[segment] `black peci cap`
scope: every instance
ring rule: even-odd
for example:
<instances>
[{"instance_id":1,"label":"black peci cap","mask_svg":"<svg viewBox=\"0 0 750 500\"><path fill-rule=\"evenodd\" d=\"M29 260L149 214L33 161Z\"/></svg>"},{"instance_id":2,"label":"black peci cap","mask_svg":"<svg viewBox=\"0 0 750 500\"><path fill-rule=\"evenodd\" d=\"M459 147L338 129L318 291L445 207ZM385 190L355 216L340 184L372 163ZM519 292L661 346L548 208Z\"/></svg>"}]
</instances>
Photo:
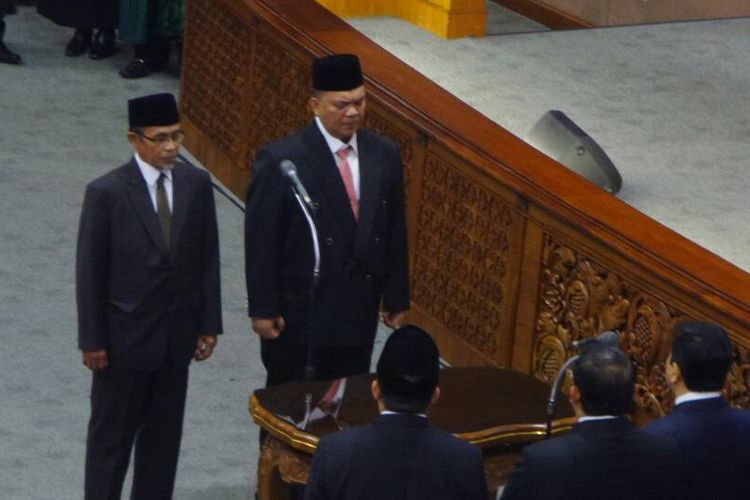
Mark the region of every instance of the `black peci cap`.
<instances>
[{"instance_id":1,"label":"black peci cap","mask_svg":"<svg viewBox=\"0 0 750 500\"><path fill-rule=\"evenodd\" d=\"M356 55L350 54L336 54L318 58L313 63L313 88L318 91L348 91L362 86L364 82L359 60Z\"/></svg>"},{"instance_id":2,"label":"black peci cap","mask_svg":"<svg viewBox=\"0 0 750 500\"><path fill-rule=\"evenodd\" d=\"M128 100L129 124L130 129L153 126L167 126L179 123L180 118L176 100L173 94L169 93L160 93L132 99Z\"/></svg>"},{"instance_id":3,"label":"black peci cap","mask_svg":"<svg viewBox=\"0 0 750 500\"><path fill-rule=\"evenodd\" d=\"M439 375L439 352L434 340L424 331L414 325L408 325L393 332L387 340L377 365L377 377L383 395L395 401L429 401L438 383Z\"/></svg>"}]
</instances>

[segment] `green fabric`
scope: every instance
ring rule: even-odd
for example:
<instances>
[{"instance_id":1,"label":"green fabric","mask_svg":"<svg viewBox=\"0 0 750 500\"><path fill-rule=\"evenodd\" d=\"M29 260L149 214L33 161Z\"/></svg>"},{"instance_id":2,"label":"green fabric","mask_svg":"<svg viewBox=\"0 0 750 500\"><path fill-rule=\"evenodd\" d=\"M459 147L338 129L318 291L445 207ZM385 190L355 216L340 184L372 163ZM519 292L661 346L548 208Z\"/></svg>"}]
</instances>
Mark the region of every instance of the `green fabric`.
<instances>
[{"instance_id":1,"label":"green fabric","mask_svg":"<svg viewBox=\"0 0 750 500\"><path fill-rule=\"evenodd\" d=\"M184 26L185 0L120 0L119 21L119 36L122 41L137 44L146 43L148 33L171 38L181 38ZM153 3L154 15L150 16L149 3Z\"/></svg>"}]
</instances>

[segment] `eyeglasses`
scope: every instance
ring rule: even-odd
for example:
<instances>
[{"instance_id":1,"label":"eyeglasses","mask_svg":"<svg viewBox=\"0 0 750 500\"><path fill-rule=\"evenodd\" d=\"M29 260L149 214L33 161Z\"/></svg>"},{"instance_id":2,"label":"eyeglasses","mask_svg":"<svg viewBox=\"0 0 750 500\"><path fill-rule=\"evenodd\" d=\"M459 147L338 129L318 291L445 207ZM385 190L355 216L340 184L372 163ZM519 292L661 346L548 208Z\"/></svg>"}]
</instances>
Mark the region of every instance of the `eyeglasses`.
<instances>
[{"instance_id":1,"label":"eyeglasses","mask_svg":"<svg viewBox=\"0 0 750 500\"><path fill-rule=\"evenodd\" d=\"M137 130L132 130L135 134L145 139L158 145L162 145L166 144L170 140L177 144L181 144L184 140L185 136L185 132L181 130L176 131L171 133L160 133L152 137L150 137Z\"/></svg>"}]
</instances>

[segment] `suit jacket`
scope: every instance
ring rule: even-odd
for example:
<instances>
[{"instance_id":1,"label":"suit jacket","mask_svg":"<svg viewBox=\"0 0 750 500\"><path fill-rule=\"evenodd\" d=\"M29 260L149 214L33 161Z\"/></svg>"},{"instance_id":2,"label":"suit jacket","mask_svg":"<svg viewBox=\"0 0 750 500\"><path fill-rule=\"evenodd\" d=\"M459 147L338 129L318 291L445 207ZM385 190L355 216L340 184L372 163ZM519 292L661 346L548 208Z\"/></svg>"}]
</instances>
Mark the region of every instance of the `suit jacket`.
<instances>
[{"instance_id":1,"label":"suit jacket","mask_svg":"<svg viewBox=\"0 0 750 500\"><path fill-rule=\"evenodd\" d=\"M373 343L380 307L391 312L405 311L409 306L408 258L402 170L398 147L388 140L362 129L357 132L360 173L360 222L355 220L336 162L316 124L311 124L290 136L263 148L258 153L254 165L253 178L247 194L245 231L246 245L246 275L250 316L268 318L283 316L287 324L282 334L292 342L305 342L309 328L319 345L340 346L361 346ZM296 165L299 177L314 202L316 222L320 239L321 275L314 306L310 307L310 290L314 260L312 242L306 221L292 193L288 180L281 174L278 164L287 158Z\"/></svg>"},{"instance_id":2,"label":"suit jacket","mask_svg":"<svg viewBox=\"0 0 750 500\"><path fill-rule=\"evenodd\" d=\"M643 429L647 432L670 437L678 443L682 459L681 499L734 499L750 496L750 461L747 454L750 449L750 411L731 408L723 398L710 399L686 402L676 406L667 416L652 422Z\"/></svg>"},{"instance_id":3,"label":"suit jacket","mask_svg":"<svg viewBox=\"0 0 750 500\"><path fill-rule=\"evenodd\" d=\"M382 415L371 424L346 430L324 437L320 442L313 459L310 478L306 491L305 500L383 500L421 500L425 499L444 500L486 500L488 495L482 456L479 449L443 431L430 426L426 418L409 414Z\"/></svg>"},{"instance_id":4,"label":"suit jacket","mask_svg":"<svg viewBox=\"0 0 750 500\"><path fill-rule=\"evenodd\" d=\"M119 368L148 370L158 368L166 359L176 366L187 366L194 352L197 335L222 333L217 225L211 181L207 173L187 164L176 163L173 170L173 212L169 247L164 237L144 179L134 159L94 181L87 186L79 227L76 269L77 298L79 322L79 349L84 350L107 350L110 365Z\"/></svg>"},{"instance_id":5,"label":"suit jacket","mask_svg":"<svg viewBox=\"0 0 750 500\"><path fill-rule=\"evenodd\" d=\"M679 479L679 457L676 444L671 439L646 434L637 430L624 418L590 421L578 424L566 435L526 447L502 495L503 500L523 499L528 500L584 499L633 500L659 500L675 498Z\"/></svg>"}]
</instances>

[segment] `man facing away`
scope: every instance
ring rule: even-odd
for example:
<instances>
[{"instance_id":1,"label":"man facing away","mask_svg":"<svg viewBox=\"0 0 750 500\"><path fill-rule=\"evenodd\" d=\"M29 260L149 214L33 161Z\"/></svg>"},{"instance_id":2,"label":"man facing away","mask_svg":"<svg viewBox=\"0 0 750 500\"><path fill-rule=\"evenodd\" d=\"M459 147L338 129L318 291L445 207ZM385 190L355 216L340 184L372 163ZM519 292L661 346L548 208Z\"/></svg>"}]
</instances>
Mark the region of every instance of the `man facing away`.
<instances>
[{"instance_id":1,"label":"man facing away","mask_svg":"<svg viewBox=\"0 0 750 500\"><path fill-rule=\"evenodd\" d=\"M679 444L682 460L681 499L707 499L718 500L750 497L750 461L747 454L750 449L750 411L731 408L721 395L733 357L730 341L724 329L714 323L690 322L678 326L671 350L665 364L666 376L676 398L674 409L666 416L649 424L644 431L657 435L669 436Z\"/></svg>"},{"instance_id":2,"label":"man facing away","mask_svg":"<svg viewBox=\"0 0 750 500\"><path fill-rule=\"evenodd\" d=\"M157 94L129 100L129 139L136 153L128 163L96 179L87 186L79 227L76 267L79 343L84 363L93 373L86 456L85 499L118 499L135 441L132 499L171 499L180 446L190 359L201 361L211 357L217 334L222 332L217 224L211 180L206 171L175 161L184 135L180 127L176 101L172 94Z\"/></svg>"},{"instance_id":3,"label":"man facing away","mask_svg":"<svg viewBox=\"0 0 750 500\"><path fill-rule=\"evenodd\" d=\"M381 414L373 423L331 434L320 441L312 463L310 479L306 492L305 500L420 500L424 499L451 500L486 500L487 489L480 449L428 424L426 413L429 406L439 399L439 354L433 339L419 328L410 325L397 330L387 340L377 366L377 378L373 381L371 389Z\"/></svg>"},{"instance_id":4,"label":"man facing away","mask_svg":"<svg viewBox=\"0 0 750 500\"><path fill-rule=\"evenodd\" d=\"M389 140L361 128L366 108L366 92L358 58L350 54L336 54L315 60L313 66L313 95L308 103L315 116L311 123L288 137L260 149L253 164L253 178L247 194L245 226L246 271L249 311L252 329L261 337L261 357L267 372L267 387L303 378L309 335L313 337L315 378L326 380L369 372L373 345L381 305L386 323L398 326L409 305L408 259L402 166L398 147ZM320 243L320 282L312 295L313 246L307 222L279 168L282 160L291 160L296 166L299 178L311 197Z\"/></svg>"},{"instance_id":5,"label":"man facing away","mask_svg":"<svg viewBox=\"0 0 750 500\"><path fill-rule=\"evenodd\" d=\"M526 447L502 495L502 500L575 500L598 499L619 500L658 500L675 498L679 477L679 457L676 444L668 438L646 434L635 429L625 416L633 409L635 371L627 355L613 347L594 346L584 351L573 367L574 385L570 388L569 399L579 419L575 427L566 435Z\"/></svg>"}]
</instances>

